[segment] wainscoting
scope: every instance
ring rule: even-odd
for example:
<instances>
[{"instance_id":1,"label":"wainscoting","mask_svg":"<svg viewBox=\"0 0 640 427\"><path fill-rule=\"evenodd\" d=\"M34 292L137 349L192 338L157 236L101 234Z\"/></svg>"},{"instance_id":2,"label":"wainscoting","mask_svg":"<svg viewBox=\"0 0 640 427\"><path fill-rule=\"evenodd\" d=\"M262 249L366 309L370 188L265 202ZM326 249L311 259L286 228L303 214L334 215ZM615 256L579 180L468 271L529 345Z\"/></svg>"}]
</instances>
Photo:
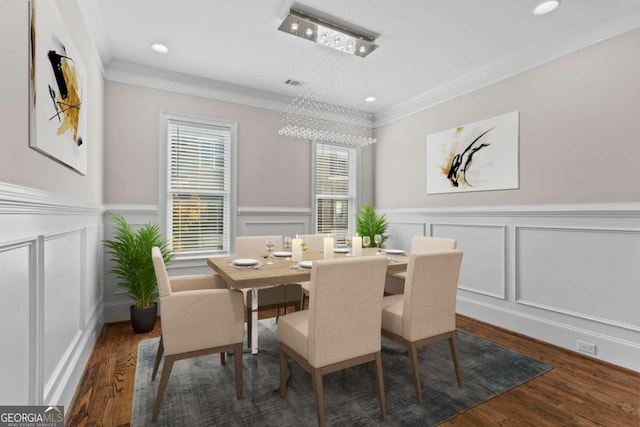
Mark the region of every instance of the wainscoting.
<instances>
[{"instance_id":1,"label":"wainscoting","mask_svg":"<svg viewBox=\"0 0 640 427\"><path fill-rule=\"evenodd\" d=\"M82 204L51 193L0 183L0 315L2 351L0 401L5 405L48 404L69 405L78 382L102 325L102 264L103 210L101 206Z\"/></svg>"},{"instance_id":2,"label":"wainscoting","mask_svg":"<svg viewBox=\"0 0 640 427\"><path fill-rule=\"evenodd\" d=\"M640 371L640 312L637 307L640 295L640 204L562 205L453 209L414 209L380 210L386 213L390 224L390 237L386 247L409 249L413 235L427 235L456 238L464 255L458 295L458 312L577 352L577 340L596 345L595 358ZM301 234L312 232L311 210L271 207L239 207L236 225L238 235ZM113 286L113 278L104 273L104 314L106 323L128 319L129 301L125 293ZM158 206L113 205L107 207L107 212L121 214L135 227L150 221L159 222ZM206 273L212 272L203 259L173 261L169 269L171 275ZM104 238L110 238L113 229L107 216ZM105 271L109 271L109 263L105 259Z\"/></svg>"},{"instance_id":3,"label":"wainscoting","mask_svg":"<svg viewBox=\"0 0 640 427\"><path fill-rule=\"evenodd\" d=\"M455 238L464 253L458 296L458 313L465 315L578 352L578 341L596 345L596 354L584 354L640 372L640 209L640 203L629 204L561 205L455 209L392 209L379 211L386 213L390 224L388 247L410 250L412 236L421 235Z\"/></svg>"}]
</instances>

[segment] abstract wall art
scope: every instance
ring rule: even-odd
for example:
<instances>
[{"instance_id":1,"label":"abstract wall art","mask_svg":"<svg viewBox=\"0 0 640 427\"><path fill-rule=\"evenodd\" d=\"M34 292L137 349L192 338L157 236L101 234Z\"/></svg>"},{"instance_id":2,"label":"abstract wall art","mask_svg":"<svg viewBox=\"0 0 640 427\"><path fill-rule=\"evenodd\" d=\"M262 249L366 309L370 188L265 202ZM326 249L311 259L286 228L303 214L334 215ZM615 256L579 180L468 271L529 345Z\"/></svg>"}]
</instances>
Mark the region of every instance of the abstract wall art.
<instances>
[{"instance_id":1,"label":"abstract wall art","mask_svg":"<svg viewBox=\"0 0 640 427\"><path fill-rule=\"evenodd\" d=\"M519 188L518 159L519 133L519 111L513 112L428 135L426 144L427 194L452 193L479 191L513 189Z\"/></svg>"},{"instance_id":2,"label":"abstract wall art","mask_svg":"<svg viewBox=\"0 0 640 427\"><path fill-rule=\"evenodd\" d=\"M55 1L47 0L32 0L30 12L31 16L30 51L30 128L29 143L31 147L83 175L87 174L87 144L86 135L87 123L86 101L87 89L86 72L83 64Z\"/></svg>"}]
</instances>

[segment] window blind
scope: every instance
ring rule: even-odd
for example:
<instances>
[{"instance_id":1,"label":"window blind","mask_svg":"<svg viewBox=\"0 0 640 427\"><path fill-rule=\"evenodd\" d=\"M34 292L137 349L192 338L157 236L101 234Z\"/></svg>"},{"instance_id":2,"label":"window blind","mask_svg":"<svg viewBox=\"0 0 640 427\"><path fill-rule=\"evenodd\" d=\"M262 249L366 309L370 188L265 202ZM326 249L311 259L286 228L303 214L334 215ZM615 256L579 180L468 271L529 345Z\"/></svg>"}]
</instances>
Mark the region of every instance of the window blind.
<instances>
[{"instance_id":1,"label":"window blind","mask_svg":"<svg viewBox=\"0 0 640 427\"><path fill-rule=\"evenodd\" d=\"M317 233L328 234L333 234L340 243L344 242L344 238L353 228L353 219L356 194L356 149L351 147L336 146L331 144L316 142L315 168L316 220L316 227Z\"/></svg>"},{"instance_id":2,"label":"window blind","mask_svg":"<svg viewBox=\"0 0 640 427\"><path fill-rule=\"evenodd\" d=\"M172 248L175 253L192 254L220 252L229 248L230 184L230 172L231 131L229 127L212 125L203 123L168 120L169 163L168 198Z\"/></svg>"}]
</instances>

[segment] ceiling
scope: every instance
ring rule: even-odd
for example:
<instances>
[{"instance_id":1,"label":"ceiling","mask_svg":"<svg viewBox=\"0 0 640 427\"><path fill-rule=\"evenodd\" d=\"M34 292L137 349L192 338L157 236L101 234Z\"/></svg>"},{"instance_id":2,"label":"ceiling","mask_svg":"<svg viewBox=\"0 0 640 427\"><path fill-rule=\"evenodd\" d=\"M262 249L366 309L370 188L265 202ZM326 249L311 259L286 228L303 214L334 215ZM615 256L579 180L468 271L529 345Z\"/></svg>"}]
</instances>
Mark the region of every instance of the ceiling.
<instances>
[{"instance_id":1,"label":"ceiling","mask_svg":"<svg viewBox=\"0 0 640 427\"><path fill-rule=\"evenodd\" d=\"M539 0L402 0L305 0L299 4L284 0L77 0L104 64L107 80L127 80L123 76L148 75L167 80L179 80L207 90L216 90L282 102L298 94L300 89L283 84L289 77L312 85L320 82L329 99L344 101L361 110L377 114L377 118L391 118L441 101L556 58L594 43L640 26L640 0L562 0L561 6L550 15L534 16L532 10ZM379 48L365 58L348 55L278 31L278 27L290 8L314 11L326 18L333 18L376 34ZM166 44L171 52L159 55L149 48L155 42ZM377 102L365 103L366 96L376 96Z\"/></svg>"}]
</instances>

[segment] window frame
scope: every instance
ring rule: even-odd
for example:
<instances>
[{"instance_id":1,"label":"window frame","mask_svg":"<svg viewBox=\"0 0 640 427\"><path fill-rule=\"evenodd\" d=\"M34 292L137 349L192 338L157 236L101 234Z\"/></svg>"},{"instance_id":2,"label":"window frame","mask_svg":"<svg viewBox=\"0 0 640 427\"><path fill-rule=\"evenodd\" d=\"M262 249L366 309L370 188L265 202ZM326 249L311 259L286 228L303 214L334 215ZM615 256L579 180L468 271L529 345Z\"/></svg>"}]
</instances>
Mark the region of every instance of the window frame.
<instances>
[{"instance_id":1,"label":"window frame","mask_svg":"<svg viewBox=\"0 0 640 427\"><path fill-rule=\"evenodd\" d=\"M169 133L169 122L174 121L179 121L196 125L214 126L228 128L230 132L229 171L229 223L224 225L228 230L229 241L222 251L204 251L193 254L184 254L176 253L175 260L198 260L205 259L211 256L228 256L235 251L236 220L237 212L237 122L214 118L203 117L173 113L160 112L159 128L160 141L159 154L159 212L161 229L172 247L172 214L169 210L172 206L170 202L169 176L171 169Z\"/></svg>"},{"instance_id":2,"label":"window frame","mask_svg":"<svg viewBox=\"0 0 640 427\"><path fill-rule=\"evenodd\" d=\"M360 204L362 180L361 175L362 168L361 165L362 158L360 146L352 146L319 140L311 140L311 166L310 170L311 174L311 209L313 229L316 234L318 233L318 196L316 190L316 156L318 144L346 149L353 149L355 154L355 163L354 178L356 182L354 186L355 190L353 201L352 213L348 221L348 232L352 235L356 234L355 223L355 215L358 213Z\"/></svg>"}]
</instances>

